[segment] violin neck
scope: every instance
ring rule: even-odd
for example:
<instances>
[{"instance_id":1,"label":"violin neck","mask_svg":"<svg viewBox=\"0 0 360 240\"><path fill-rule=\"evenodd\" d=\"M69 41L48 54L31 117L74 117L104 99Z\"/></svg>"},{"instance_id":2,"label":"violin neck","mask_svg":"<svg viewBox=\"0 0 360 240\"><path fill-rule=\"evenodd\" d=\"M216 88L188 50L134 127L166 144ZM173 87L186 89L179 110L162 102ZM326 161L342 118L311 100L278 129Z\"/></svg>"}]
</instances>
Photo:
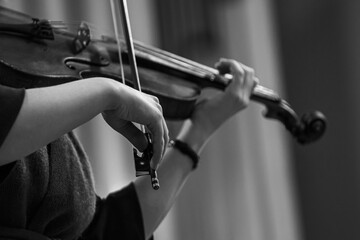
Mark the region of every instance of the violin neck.
<instances>
[{"instance_id":1,"label":"violin neck","mask_svg":"<svg viewBox=\"0 0 360 240\"><path fill-rule=\"evenodd\" d=\"M145 67L153 68L176 75L186 80L195 81L202 88L214 88L224 90L231 80L233 76L229 74L221 75L218 70L174 54L154 47L148 46L134 40L135 53L138 59L138 63ZM270 103L277 104L282 100L274 91L258 84L254 89L251 98L253 100L262 103Z\"/></svg>"},{"instance_id":2,"label":"violin neck","mask_svg":"<svg viewBox=\"0 0 360 240\"><path fill-rule=\"evenodd\" d=\"M139 62L142 66L170 73L183 78L190 81L196 81L202 88L207 87L222 89L226 87L230 79L219 75L219 71L218 70L196 62L188 59L166 51L150 46L145 45L142 43L135 41L134 40L134 44L136 56Z\"/></svg>"}]
</instances>

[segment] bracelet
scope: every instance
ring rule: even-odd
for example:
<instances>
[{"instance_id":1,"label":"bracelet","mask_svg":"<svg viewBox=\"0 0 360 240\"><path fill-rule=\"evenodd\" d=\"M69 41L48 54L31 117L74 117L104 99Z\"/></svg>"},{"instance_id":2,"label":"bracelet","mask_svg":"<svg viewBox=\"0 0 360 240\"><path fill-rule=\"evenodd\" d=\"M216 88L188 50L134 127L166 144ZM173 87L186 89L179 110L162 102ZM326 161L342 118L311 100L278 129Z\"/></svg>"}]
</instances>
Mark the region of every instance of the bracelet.
<instances>
[{"instance_id":1,"label":"bracelet","mask_svg":"<svg viewBox=\"0 0 360 240\"><path fill-rule=\"evenodd\" d=\"M182 153L187 156L192 160L193 164L193 169L196 169L198 165L200 157L199 156L188 144L182 141L178 140L171 140L169 144L172 147L179 150Z\"/></svg>"}]
</instances>

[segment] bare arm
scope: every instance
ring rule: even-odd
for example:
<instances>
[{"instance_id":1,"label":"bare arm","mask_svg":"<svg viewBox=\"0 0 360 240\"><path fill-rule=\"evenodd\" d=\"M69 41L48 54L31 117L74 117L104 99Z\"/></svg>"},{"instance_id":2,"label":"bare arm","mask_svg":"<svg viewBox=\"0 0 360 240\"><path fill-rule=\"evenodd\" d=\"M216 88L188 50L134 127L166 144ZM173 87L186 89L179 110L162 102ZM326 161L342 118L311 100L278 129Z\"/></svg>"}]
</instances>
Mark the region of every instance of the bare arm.
<instances>
[{"instance_id":1,"label":"bare arm","mask_svg":"<svg viewBox=\"0 0 360 240\"><path fill-rule=\"evenodd\" d=\"M251 93L257 81L254 75L253 70L232 60L222 60L218 65L228 70L233 74L234 78L232 82L223 93L221 93L208 100L206 100L198 104L191 118L186 121L177 138L188 144L195 152L200 153L212 135L225 121L238 112L245 108L248 104ZM166 215L174 203L186 180L192 171L192 163L189 157L179 152L177 149L169 148L164 157L163 161L158 170L159 179L161 183L161 187L158 191L154 191L149 184L148 179L140 178L135 180L135 184L143 216L146 239L150 237Z\"/></svg>"},{"instance_id":2,"label":"bare arm","mask_svg":"<svg viewBox=\"0 0 360 240\"><path fill-rule=\"evenodd\" d=\"M30 89L26 90L25 99L16 120L4 142L0 149L0 166L18 159L27 155L75 128L88 121L100 113L104 114L106 120L113 128L121 133L140 149L146 147L146 142L144 136L128 121L133 121L147 125L151 125L152 132L156 137L158 143L156 147L157 155L155 161L158 162L164 149L164 144L167 140L167 129L162 117L161 108L157 101L157 99L138 92L124 85L109 79L103 78L91 78L51 87ZM139 106L135 110L133 106Z\"/></svg>"}]
</instances>

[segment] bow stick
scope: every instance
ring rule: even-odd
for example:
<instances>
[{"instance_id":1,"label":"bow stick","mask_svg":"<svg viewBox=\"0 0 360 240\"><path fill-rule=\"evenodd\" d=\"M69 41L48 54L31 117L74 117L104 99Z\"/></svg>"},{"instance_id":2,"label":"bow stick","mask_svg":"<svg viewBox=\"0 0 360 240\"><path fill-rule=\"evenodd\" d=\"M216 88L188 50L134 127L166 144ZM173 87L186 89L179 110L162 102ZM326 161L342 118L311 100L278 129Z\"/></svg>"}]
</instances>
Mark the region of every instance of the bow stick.
<instances>
[{"instance_id":1,"label":"bow stick","mask_svg":"<svg viewBox=\"0 0 360 240\"><path fill-rule=\"evenodd\" d=\"M132 37L129 18L127 4L126 0L111 0L111 5L114 24L116 38L121 66L122 81L125 81L124 75L122 67L122 62L120 40L120 34L121 30L119 25L119 21L122 23L125 40L127 47L128 51L129 63L131 70L132 78L134 85L135 89L141 92L141 88L139 76L137 68L136 60L134 52L133 38ZM135 164L136 176L151 175L151 182L152 186L156 191L160 186L156 171L150 167L150 161L152 157L153 153L153 149L151 137L150 133L146 131L145 126L140 124L140 129L145 135L148 141L148 145L146 149L141 153L137 148L133 147L133 151Z\"/></svg>"}]
</instances>

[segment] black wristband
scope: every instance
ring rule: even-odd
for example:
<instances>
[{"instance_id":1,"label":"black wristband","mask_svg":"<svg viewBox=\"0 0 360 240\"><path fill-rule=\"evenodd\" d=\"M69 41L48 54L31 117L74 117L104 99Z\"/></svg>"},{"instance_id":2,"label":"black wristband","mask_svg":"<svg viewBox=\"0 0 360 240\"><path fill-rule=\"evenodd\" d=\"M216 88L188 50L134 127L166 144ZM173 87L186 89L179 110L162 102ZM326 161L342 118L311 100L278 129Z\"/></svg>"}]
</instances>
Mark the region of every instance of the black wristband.
<instances>
[{"instance_id":1,"label":"black wristband","mask_svg":"<svg viewBox=\"0 0 360 240\"><path fill-rule=\"evenodd\" d=\"M177 149L182 153L187 156L192 160L193 164L193 169L196 169L198 165L200 157L199 156L188 144L182 141L178 140L171 140L169 145Z\"/></svg>"}]
</instances>

